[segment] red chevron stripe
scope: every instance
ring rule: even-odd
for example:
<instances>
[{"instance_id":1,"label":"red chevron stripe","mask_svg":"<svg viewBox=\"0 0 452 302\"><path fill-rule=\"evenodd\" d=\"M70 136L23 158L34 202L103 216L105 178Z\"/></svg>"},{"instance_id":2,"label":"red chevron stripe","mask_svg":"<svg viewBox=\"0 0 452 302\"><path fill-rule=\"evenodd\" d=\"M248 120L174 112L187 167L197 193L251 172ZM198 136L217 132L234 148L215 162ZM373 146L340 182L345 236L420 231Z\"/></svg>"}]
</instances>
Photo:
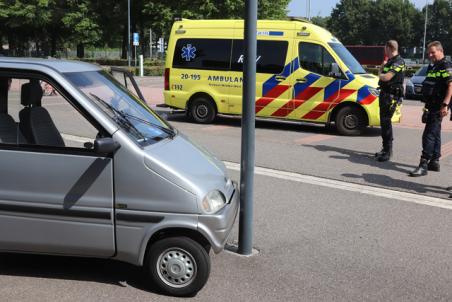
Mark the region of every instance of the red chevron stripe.
<instances>
[{"instance_id":1,"label":"red chevron stripe","mask_svg":"<svg viewBox=\"0 0 452 302\"><path fill-rule=\"evenodd\" d=\"M368 105L372 103L376 100L377 97L371 94L368 95L368 96L360 101L360 104L364 105Z\"/></svg>"},{"instance_id":2,"label":"red chevron stripe","mask_svg":"<svg viewBox=\"0 0 452 302\"><path fill-rule=\"evenodd\" d=\"M357 90L347 89L341 89L339 93L339 95L335 100L333 96L330 97L326 100L318 105L309 112L300 118L305 119L309 119L313 120L317 119L323 115L330 107L331 105L333 109L337 104L341 102L350 95L356 91Z\"/></svg>"},{"instance_id":3,"label":"red chevron stripe","mask_svg":"<svg viewBox=\"0 0 452 302\"><path fill-rule=\"evenodd\" d=\"M291 100L285 104L271 115L273 116L282 117L287 116L291 111L292 113L294 104L293 100Z\"/></svg>"},{"instance_id":4,"label":"red chevron stripe","mask_svg":"<svg viewBox=\"0 0 452 302\"><path fill-rule=\"evenodd\" d=\"M277 85L272 89L264 96L260 98L256 101L256 107L255 112L257 113L267 106L269 104L276 98L283 94L286 90L290 88L290 86L288 85Z\"/></svg>"},{"instance_id":5,"label":"red chevron stripe","mask_svg":"<svg viewBox=\"0 0 452 302\"><path fill-rule=\"evenodd\" d=\"M291 100L271 115L274 116L283 117L289 115L289 114L300 106L311 98L316 94L324 88L314 87L308 87L297 95L295 98Z\"/></svg>"}]
</instances>

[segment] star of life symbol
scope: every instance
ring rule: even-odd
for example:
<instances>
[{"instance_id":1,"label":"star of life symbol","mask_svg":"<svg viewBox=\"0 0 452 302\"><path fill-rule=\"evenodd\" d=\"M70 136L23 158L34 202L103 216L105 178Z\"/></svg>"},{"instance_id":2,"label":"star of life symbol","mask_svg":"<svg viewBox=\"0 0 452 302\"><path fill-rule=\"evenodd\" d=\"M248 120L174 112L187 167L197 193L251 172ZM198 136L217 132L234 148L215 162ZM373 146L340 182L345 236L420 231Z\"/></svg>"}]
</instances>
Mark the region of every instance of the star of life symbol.
<instances>
[{"instance_id":1,"label":"star of life symbol","mask_svg":"<svg viewBox=\"0 0 452 302\"><path fill-rule=\"evenodd\" d=\"M188 44L182 48L182 58L186 60L186 61L190 61L196 57L196 47L195 47L190 44Z\"/></svg>"}]
</instances>

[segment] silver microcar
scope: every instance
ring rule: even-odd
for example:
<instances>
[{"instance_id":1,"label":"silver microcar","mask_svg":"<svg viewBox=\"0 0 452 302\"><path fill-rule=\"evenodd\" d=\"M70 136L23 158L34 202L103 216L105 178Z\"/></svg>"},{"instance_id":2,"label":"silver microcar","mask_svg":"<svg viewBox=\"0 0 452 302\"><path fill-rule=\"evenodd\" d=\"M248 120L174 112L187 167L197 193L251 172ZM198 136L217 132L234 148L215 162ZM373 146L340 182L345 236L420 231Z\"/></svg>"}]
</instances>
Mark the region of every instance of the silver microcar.
<instances>
[{"instance_id":1,"label":"silver microcar","mask_svg":"<svg viewBox=\"0 0 452 302\"><path fill-rule=\"evenodd\" d=\"M147 268L151 282L170 294L178 296L191 295L200 290L207 281L210 270L209 250L219 253L223 248L237 216L239 194L236 184L229 178L223 163L179 132L146 105L143 99L133 93L108 72L97 66L81 62L49 59L29 59L0 57L0 252L35 253L115 259Z\"/></svg>"}]
</instances>

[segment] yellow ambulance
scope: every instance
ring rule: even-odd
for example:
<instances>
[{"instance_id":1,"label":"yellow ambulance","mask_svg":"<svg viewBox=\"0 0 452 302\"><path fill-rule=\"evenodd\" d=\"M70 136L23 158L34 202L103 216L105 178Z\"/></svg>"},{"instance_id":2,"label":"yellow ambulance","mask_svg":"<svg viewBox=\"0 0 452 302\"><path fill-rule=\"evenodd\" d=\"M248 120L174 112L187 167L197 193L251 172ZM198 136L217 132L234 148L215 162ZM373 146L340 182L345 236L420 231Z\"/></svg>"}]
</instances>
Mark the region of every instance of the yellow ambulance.
<instances>
[{"instance_id":1,"label":"yellow ambulance","mask_svg":"<svg viewBox=\"0 0 452 302\"><path fill-rule=\"evenodd\" d=\"M303 20L298 19L287 21L258 20L256 71L256 116L260 117L334 124L342 135L359 135L366 126L379 126L378 77L368 74L344 46L331 33L320 27ZM244 27L243 20L182 20L174 22L169 41L165 69L165 88L164 92L165 104L171 108L184 109L189 117L197 123L211 123L217 114L240 115L242 111L242 98L244 43L243 37ZM400 122L400 108L396 109L392 122Z\"/></svg>"}]
</instances>

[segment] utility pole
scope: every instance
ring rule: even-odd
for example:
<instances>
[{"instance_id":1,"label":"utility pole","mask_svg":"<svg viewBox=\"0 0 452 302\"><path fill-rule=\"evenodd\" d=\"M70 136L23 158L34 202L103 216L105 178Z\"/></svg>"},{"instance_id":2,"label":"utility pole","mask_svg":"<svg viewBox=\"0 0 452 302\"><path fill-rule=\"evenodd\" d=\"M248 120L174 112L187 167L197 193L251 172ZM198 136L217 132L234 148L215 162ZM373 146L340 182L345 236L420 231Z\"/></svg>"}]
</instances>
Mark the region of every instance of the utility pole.
<instances>
[{"instance_id":1,"label":"utility pole","mask_svg":"<svg viewBox=\"0 0 452 302\"><path fill-rule=\"evenodd\" d=\"M149 30L150 36L150 58L152 59L153 52L152 47L153 46L152 43L153 45L152 40L152 29Z\"/></svg>"},{"instance_id":2,"label":"utility pole","mask_svg":"<svg viewBox=\"0 0 452 302\"><path fill-rule=\"evenodd\" d=\"M128 46L127 50L128 60L128 65L130 68L131 64L131 48L130 29L130 0L128 0L128 40L127 42Z\"/></svg>"},{"instance_id":3,"label":"utility pole","mask_svg":"<svg viewBox=\"0 0 452 302\"><path fill-rule=\"evenodd\" d=\"M239 236L238 253L244 255L252 255L253 230L253 209L254 187L255 144L255 113L256 91L256 68L257 46L257 0L245 0L244 40L243 88L241 146L240 192Z\"/></svg>"},{"instance_id":4,"label":"utility pole","mask_svg":"<svg viewBox=\"0 0 452 302\"><path fill-rule=\"evenodd\" d=\"M426 4L425 8L426 8L425 18L424 31L423 48L422 63L424 63L425 62L426 40L427 23L428 17L428 0L426 0Z\"/></svg>"}]
</instances>

